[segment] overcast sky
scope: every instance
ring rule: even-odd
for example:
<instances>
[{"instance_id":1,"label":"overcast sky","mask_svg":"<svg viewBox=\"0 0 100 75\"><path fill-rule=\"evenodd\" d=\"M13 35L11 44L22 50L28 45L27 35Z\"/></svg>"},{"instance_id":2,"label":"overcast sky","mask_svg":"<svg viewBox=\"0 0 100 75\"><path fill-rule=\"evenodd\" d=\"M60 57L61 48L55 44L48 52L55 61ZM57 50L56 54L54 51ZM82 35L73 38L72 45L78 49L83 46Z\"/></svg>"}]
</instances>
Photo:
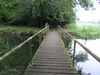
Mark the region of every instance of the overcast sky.
<instances>
[{"instance_id":1,"label":"overcast sky","mask_svg":"<svg viewBox=\"0 0 100 75\"><path fill-rule=\"evenodd\" d=\"M92 10L86 11L82 8L78 6L78 8L77 6L78 12L76 13L78 18L79 18L81 22L86 22L93 21L98 22L100 19L100 3L97 2L100 0L93 0L94 4L94 6L96 10Z\"/></svg>"}]
</instances>

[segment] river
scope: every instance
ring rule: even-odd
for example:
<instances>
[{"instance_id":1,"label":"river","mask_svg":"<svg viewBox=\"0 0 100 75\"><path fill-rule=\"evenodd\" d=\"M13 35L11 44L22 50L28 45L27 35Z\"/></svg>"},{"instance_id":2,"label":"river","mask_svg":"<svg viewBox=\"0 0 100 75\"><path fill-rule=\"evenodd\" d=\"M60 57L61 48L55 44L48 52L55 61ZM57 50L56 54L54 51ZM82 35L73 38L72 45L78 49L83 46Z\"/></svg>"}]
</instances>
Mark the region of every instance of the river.
<instances>
[{"instance_id":1,"label":"river","mask_svg":"<svg viewBox=\"0 0 100 75\"><path fill-rule=\"evenodd\" d=\"M32 55L33 57L39 45L39 40L38 39L39 37L38 36L36 37L29 42L25 43L22 47L18 49L2 61L0 63L0 75L23 75L23 73L29 63L32 58ZM29 36L0 36L0 56L1 56L9 51L21 43L26 40Z\"/></svg>"},{"instance_id":2,"label":"river","mask_svg":"<svg viewBox=\"0 0 100 75\"><path fill-rule=\"evenodd\" d=\"M100 63L96 60L89 54L88 53L88 58L89 60L84 62L80 62L76 64L81 67L83 72L87 73L90 75L100 75ZM92 40L86 40L88 41L79 39L77 40L79 41L89 49L95 54L99 57L100 57L100 39ZM86 51L82 48L77 44L76 45L76 52L82 51L82 52ZM89 73L90 73L91 74L89 74Z\"/></svg>"}]
</instances>

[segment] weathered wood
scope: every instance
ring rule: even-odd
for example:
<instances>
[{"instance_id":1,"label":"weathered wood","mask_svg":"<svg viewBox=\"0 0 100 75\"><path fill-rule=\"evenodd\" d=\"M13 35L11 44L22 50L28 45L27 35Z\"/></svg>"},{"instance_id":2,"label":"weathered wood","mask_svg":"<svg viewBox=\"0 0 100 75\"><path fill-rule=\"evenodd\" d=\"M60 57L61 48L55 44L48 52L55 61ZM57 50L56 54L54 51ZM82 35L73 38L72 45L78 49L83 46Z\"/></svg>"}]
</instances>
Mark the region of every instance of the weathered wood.
<instances>
[{"instance_id":1,"label":"weathered wood","mask_svg":"<svg viewBox=\"0 0 100 75\"><path fill-rule=\"evenodd\" d=\"M38 32L23 42L8 52L2 56L0 57L0 61L2 61L3 60L14 52L20 48L26 43L31 40L33 39L31 38L33 38L42 32L50 26L46 26L46 27L42 29Z\"/></svg>"},{"instance_id":2,"label":"weathered wood","mask_svg":"<svg viewBox=\"0 0 100 75\"><path fill-rule=\"evenodd\" d=\"M68 74L60 73L62 74L58 73L49 73L41 72L43 73L37 72L32 73L34 72L28 72L25 74L30 75L79 75L74 73L75 74L72 73Z\"/></svg>"},{"instance_id":3,"label":"weathered wood","mask_svg":"<svg viewBox=\"0 0 100 75\"><path fill-rule=\"evenodd\" d=\"M67 35L68 35L75 41L84 49L91 55L100 63L100 59L97 55L92 52L90 52L92 51L87 48L82 44L78 41L70 34L69 34L67 30L65 30L59 26L60 29L64 31L63 32L67 33Z\"/></svg>"},{"instance_id":4,"label":"weathered wood","mask_svg":"<svg viewBox=\"0 0 100 75\"><path fill-rule=\"evenodd\" d=\"M29 52L30 50L29 54L32 58L32 40L30 40L29 43Z\"/></svg>"},{"instance_id":5,"label":"weathered wood","mask_svg":"<svg viewBox=\"0 0 100 75\"><path fill-rule=\"evenodd\" d=\"M75 67L72 66L72 61L67 51L64 46L64 44L60 36L57 32L58 31L53 30L55 31L50 31L46 37L41 44L35 55L32 59L32 60L26 70L24 74L25 75L78 75L76 70Z\"/></svg>"},{"instance_id":6,"label":"weathered wood","mask_svg":"<svg viewBox=\"0 0 100 75\"><path fill-rule=\"evenodd\" d=\"M40 34L39 37L39 44L41 44L42 39L40 38L42 38Z\"/></svg>"},{"instance_id":7,"label":"weathered wood","mask_svg":"<svg viewBox=\"0 0 100 75\"><path fill-rule=\"evenodd\" d=\"M74 46L73 57L73 67L74 65L75 56L76 50L75 51L76 48L76 41L74 41Z\"/></svg>"}]
</instances>

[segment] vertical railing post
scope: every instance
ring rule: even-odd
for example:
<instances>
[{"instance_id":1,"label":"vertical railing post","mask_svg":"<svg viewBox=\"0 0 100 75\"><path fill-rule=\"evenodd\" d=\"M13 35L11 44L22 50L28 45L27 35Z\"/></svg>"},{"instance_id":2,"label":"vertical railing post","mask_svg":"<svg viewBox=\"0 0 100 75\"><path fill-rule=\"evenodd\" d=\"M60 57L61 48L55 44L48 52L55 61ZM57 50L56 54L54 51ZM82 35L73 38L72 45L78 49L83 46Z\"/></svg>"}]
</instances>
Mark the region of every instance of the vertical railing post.
<instances>
[{"instance_id":1,"label":"vertical railing post","mask_svg":"<svg viewBox=\"0 0 100 75\"><path fill-rule=\"evenodd\" d=\"M39 45L41 42L41 35L39 35Z\"/></svg>"},{"instance_id":2,"label":"vertical railing post","mask_svg":"<svg viewBox=\"0 0 100 75\"><path fill-rule=\"evenodd\" d=\"M48 24L47 33L49 32L49 26Z\"/></svg>"},{"instance_id":3,"label":"vertical railing post","mask_svg":"<svg viewBox=\"0 0 100 75\"><path fill-rule=\"evenodd\" d=\"M46 31L43 32L43 37L45 37L46 33Z\"/></svg>"},{"instance_id":4,"label":"vertical railing post","mask_svg":"<svg viewBox=\"0 0 100 75\"><path fill-rule=\"evenodd\" d=\"M76 50L76 41L74 41L74 45L73 56L73 67L74 65L75 56Z\"/></svg>"},{"instance_id":5,"label":"vertical railing post","mask_svg":"<svg viewBox=\"0 0 100 75\"><path fill-rule=\"evenodd\" d=\"M48 29L49 27L45 29L45 36L48 32ZM45 26L46 28L48 25L48 23L46 23Z\"/></svg>"},{"instance_id":6,"label":"vertical railing post","mask_svg":"<svg viewBox=\"0 0 100 75\"><path fill-rule=\"evenodd\" d=\"M30 52L29 53L32 58L32 38L29 42L29 50Z\"/></svg>"},{"instance_id":7,"label":"vertical railing post","mask_svg":"<svg viewBox=\"0 0 100 75\"><path fill-rule=\"evenodd\" d=\"M65 40L66 38L65 43L66 46L68 42L67 43L68 40L66 33L65 34ZM66 40L67 40L67 41L66 41Z\"/></svg>"}]
</instances>

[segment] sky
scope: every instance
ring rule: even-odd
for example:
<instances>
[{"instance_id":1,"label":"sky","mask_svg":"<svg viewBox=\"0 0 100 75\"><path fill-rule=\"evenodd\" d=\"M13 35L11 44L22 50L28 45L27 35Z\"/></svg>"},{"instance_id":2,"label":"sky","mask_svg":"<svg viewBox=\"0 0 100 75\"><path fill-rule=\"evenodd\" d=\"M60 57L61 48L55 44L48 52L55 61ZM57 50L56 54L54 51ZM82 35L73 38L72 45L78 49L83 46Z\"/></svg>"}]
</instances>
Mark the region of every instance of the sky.
<instances>
[{"instance_id":1,"label":"sky","mask_svg":"<svg viewBox=\"0 0 100 75\"><path fill-rule=\"evenodd\" d=\"M100 4L99 2L98 4L99 0L93 0L94 4L95 10L91 10L87 11L82 8L79 6L77 6L77 10L78 10L76 13L77 17L79 18L79 22L96 22L100 21Z\"/></svg>"}]
</instances>

